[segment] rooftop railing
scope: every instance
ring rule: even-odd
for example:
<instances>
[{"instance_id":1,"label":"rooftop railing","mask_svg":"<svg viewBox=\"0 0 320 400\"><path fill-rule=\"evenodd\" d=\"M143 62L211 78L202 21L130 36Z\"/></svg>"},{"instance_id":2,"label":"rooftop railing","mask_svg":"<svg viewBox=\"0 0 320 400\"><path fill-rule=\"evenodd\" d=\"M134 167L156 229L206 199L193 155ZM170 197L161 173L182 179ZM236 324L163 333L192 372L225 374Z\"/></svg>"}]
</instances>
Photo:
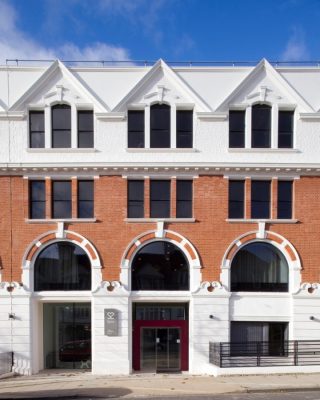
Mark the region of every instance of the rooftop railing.
<instances>
[{"instance_id":1,"label":"rooftop railing","mask_svg":"<svg viewBox=\"0 0 320 400\"><path fill-rule=\"evenodd\" d=\"M59 60L67 66L71 66L84 67L88 66L95 67L126 67L130 66L143 67L149 67L154 65L158 60ZM173 67L247 67L256 66L260 61L176 61L164 60L167 64ZM51 64L56 60L54 59L6 59L6 65L11 66L19 66ZM276 67L320 67L320 61L269 61L270 64Z\"/></svg>"},{"instance_id":2,"label":"rooftop railing","mask_svg":"<svg viewBox=\"0 0 320 400\"><path fill-rule=\"evenodd\" d=\"M253 367L297 366L305 366L320 365L320 340L302 340L300 341L281 341L267 342L259 341L236 343L231 342L209 343L209 362L222 368Z\"/></svg>"}]
</instances>

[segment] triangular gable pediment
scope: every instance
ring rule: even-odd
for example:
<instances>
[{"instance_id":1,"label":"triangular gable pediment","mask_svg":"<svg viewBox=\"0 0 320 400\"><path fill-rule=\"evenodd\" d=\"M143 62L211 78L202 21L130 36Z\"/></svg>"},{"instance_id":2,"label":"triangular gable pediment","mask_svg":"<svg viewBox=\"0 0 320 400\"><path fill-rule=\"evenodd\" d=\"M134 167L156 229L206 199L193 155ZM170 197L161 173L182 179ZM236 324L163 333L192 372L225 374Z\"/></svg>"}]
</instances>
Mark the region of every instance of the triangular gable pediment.
<instances>
[{"instance_id":1,"label":"triangular gable pediment","mask_svg":"<svg viewBox=\"0 0 320 400\"><path fill-rule=\"evenodd\" d=\"M55 102L65 102L78 105L90 105L94 107L95 111L100 112L104 112L109 111L108 107L99 100L68 68L58 60L53 63L31 87L12 105L9 111L17 111L22 112L26 110L29 105L36 106L40 106L49 105Z\"/></svg>"},{"instance_id":2,"label":"triangular gable pediment","mask_svg":"<svg viewBox=\"0 0 320 400\"><path fill-rule=\"evenodd\" d=\"M118 104L113 111L116 112L124 112L131 105L140 105L151 104L156 102L180 105L193 104L196 110L202 112L210 112L211 110L207 104L164 62L161 58L144 76L136 85Z\"/></svg>"},{"instance_id":3,"label":"triangular gable pediment","mask_svg":"<svg viewBox=\"0 0 320 400\"><path fill-rule=\"evenodd\" d=\"M314 112L312 108L300 94L275 70L267 60L263 59L243 80L227 97L219 106L216 111L228 111L229 108L233 106L245 106L253 104L267 102L265 103L276 104L286 106L296 106L303 112Z\"/></svg>"}]
</instances>

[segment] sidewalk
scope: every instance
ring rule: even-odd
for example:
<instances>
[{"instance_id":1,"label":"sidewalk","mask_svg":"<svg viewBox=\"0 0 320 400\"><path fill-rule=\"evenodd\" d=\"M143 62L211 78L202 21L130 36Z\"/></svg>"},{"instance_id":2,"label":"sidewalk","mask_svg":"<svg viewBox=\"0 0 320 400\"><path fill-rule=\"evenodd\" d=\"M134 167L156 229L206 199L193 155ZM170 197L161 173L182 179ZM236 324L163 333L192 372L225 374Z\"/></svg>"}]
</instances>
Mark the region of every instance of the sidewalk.
<instances>
[{"instance_id":1,"label":"sidewalk","mask_svg":"<svg viewBox=\"0 0 320 400\"><path fill-rule=\"evenodd\" d=\"M0 399L38 398L49 397L61 399L71 396L87 396L93 398L119 397L123 399L142 396L192 395L201 395L243 392L276 391L285 390L289 391L306 390L320 390L320 374L263 375L247 376L210 377L206 376L195 376L184 374L137 374L129 376L94 376L87 372L62 371L58 372L42 373L34 376L9 378L0 381Z\"/></svg>"}]
</instances>

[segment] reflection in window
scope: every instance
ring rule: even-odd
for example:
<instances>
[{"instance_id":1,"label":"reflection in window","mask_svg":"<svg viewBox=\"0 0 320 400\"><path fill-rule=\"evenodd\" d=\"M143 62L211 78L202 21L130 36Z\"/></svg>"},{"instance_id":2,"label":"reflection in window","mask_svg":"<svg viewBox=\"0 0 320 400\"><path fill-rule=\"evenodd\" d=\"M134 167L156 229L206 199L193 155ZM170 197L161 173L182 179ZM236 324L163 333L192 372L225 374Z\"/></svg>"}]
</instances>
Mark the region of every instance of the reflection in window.
<instances>
[{"instance_id":1,"label":"reflection in window","mask_svg":"<svg viewBox=\"0 0 320 400\"><path fill-rule=\"evenodd\" d=\"M52 114L52 148L71 148L71 107L67 105L63 104L61 105L56 105L51 108Z\"/></svg>"},{"instance_id":2,"label":"reflection in window","mask_svg":"<svg viewBox=\"0 0 320 400\"><path fill-rule=\"evenodd\" d=\"M273 291L284 292L288 291L288 264L283 254L271 244L262 242L255 242L247 245L238 251L233 260L231 266L231 291L244 291L269 292Z\"/></svg>"},{"instance_id":3,"label":"reflection in window","mask_svg":"<svg viewBox=\"0 0 320 400\"><path fill-rule=\"evenodd\" d=\"M156 104L150 107L150 148L170 148L170 106L163 104Z\"/></svg>"},{"instance_id":4,"label":"reflection in window","mask_svg":"<svg viewBox=\"0 0 320 400\"><path fill-rule=\"evenodd\" d=\"M83 249L73 243L65 242L56 242L46 247L38 256L35 263L34 272L34 283L35 291L48 290L91 290L91 266L89 258Z\"/></svg>"},{"instance_id":5,"label":"reflection in window","mask_svg":"<svg viewBox=\"0 0 320 400\"><path fill-rule=\"evenodd\" d=\"M187 259L181 250L176 246L171 243L163 241L157 241L146 245L135 256L132 263L132 290L189 290L189 267Z\"/></svg>"},{"instance_id":6,"label":"reflection in window","mask_svg":"<svg viewBox=\"0 0 320 400\"><path fill-rule=\"evenodd\" d=\"M252 148L271 148L271 107L267 105L263 104L259 104L252 107Z\"/></svg>"}]
</instances>

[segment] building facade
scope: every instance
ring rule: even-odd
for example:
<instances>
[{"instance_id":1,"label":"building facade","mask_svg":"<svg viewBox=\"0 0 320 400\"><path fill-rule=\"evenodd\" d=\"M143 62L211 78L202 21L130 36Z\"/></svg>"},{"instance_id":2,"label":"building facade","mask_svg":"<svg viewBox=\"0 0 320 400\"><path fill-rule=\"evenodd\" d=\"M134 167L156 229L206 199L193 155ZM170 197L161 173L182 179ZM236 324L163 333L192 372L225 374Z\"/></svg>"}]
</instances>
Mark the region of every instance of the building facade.
<instances>
[{"instance_id":1,"label":"building facade","mask_svg":"<svg viewBox=\"0 0 320 400\"><path fill-rule=\"evenodd\" d=\"M273 66L264 59L256 66L236 67L172 67L160 60L152 66L69 67L58 61L44 67L0 66L0 320L0 352L14 352L14 372L30 375L46 368L88 368L95 374L129 374L135 371L188 371L194 374L208 374L319 370L320 360L315 357L319 336L320 306L319 268L320 180L320 97L316 89L320 81L320 70L316 67ZM226 347L226 364L221 358Z\"/></svg>"}]
</instances>

